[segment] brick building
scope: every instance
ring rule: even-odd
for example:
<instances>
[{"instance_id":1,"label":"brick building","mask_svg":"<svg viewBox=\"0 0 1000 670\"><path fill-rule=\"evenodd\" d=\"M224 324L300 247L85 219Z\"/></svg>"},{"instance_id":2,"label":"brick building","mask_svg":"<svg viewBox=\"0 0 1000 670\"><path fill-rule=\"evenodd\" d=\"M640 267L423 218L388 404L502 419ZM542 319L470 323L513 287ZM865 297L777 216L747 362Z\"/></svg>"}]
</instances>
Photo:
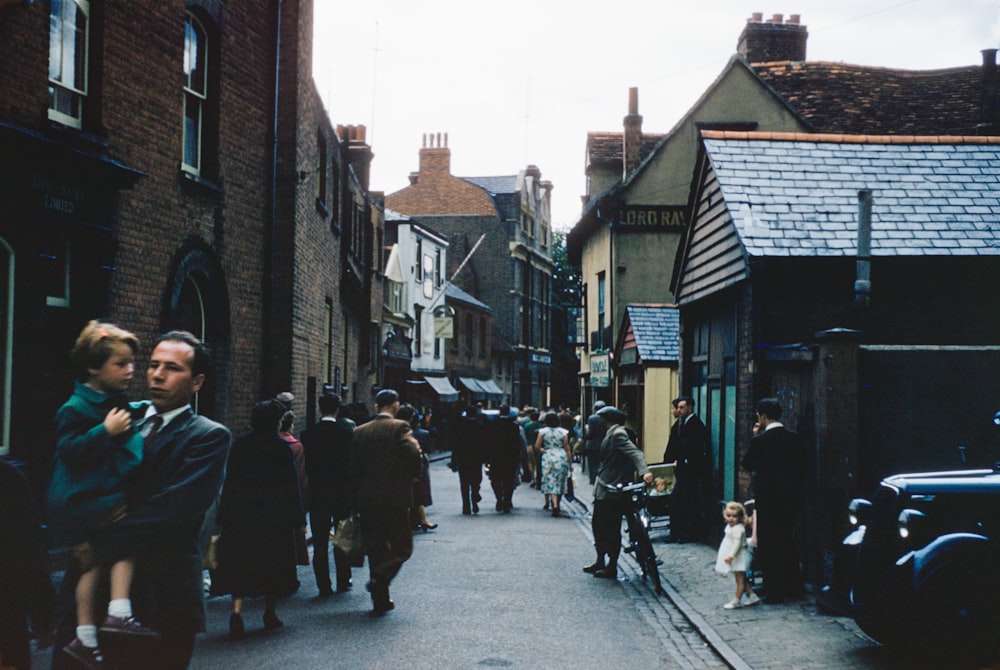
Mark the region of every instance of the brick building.
<instances>
[{"instance_id":1,"label":"brick building","mask_svg":"<svg viewBox=\"0 0 1000 670\"><path fill-rule=\"evenodd\" d=\"M4 3L0 13L0 175L0 408L0 454L25 461L35 483L42 483L54 442L46 427L73 387L68 353L77 334L89 318L107 318L137 333L141 340L133 396L144 394L144 368L154 336L169 328L187 328L207 341L216 352L217 369L197 400L198 411L243 431L253 402L285 389L308 395L310 375L325 382L339 360L359 396L377 374L366 338L374 295L370 280L379 219L375 198L366 193L369 152L361 130L338 136L327 120L311 83L311 0L257 0L225 5L215 0L173 0L137 9L131 4L66 0L47 3ZM315 267L327 267L318 289L309 285ZM314 176L325 171L325 199Z\"/></svg>"},{"instance_id":2,"label":"brick building","mask_svg":"<svg viewBox=\"0 0 1000 670\"><path fill-rule=\"evenodd\" d=\"M543 181L538 167L530 166L515 176L462 178L451 175L447 136L424 136L419 170L410 176L410 185L385 197L385 207L415 217L449 237L448 272L450 276L482 237L482 242L455 280L456 285L494 310L491 350L497 352L513 351L513 373L510 385L510 401L516 405L545 405L549 400L551 353L551 243L550 182Z\"/></svg>"}]
</instances>

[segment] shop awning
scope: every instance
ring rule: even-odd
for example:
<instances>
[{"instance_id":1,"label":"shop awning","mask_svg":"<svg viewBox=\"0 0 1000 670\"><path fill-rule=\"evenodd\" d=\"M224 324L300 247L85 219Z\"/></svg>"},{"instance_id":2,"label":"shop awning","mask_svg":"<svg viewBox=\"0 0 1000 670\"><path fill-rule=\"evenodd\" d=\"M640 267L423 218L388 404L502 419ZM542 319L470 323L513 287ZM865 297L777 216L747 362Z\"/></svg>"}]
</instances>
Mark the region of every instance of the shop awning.
<instances>
[{"instance_id":1,"label":"shop awning","mask_svg":"<svg viewBox=\"0 0 1000 670\"><path fill-rule=\"evenodd\" d=\"M465 388L474 393L485 393L486 391L480 385L479 381L474 378L463 377L459 377L460 382Z\"/></svg>"},{"instance_id":2,"label":"shop awning","mask_svg":"<svg viewBox=\"0 0 1000 670\"><path fill-rule=\"evenodd\" d=\"M499 401L504 396L503 392L495 383L492 379L482 380L465 377L460 377L459 379L462 385L474 394L480 394Z\"/></svg>"},{"instance_id":3,"label":"shop awning","mask_svg":"<svg viewBox=\"0 0 1000 670\"><path fill-rule=\"evenodd\" d=\"M440 400L444 402L453 402L459 400L459 392L451 384L447 378L443 377L439 377L425 376L424 378L429 385L433 388L438 395Z\"/></svg>"},{"instance_id":4,"label":"shop awning","mask_svg":"<svg viewBox=\"0 0 1000 670\"><path fill-rule=\"evenodd\" d=\"M486 380L479 380L480 385L484 388L486 393L492 395L501 396L505 395L503 391L491 378Z\"/></svg>"}]
</instances>

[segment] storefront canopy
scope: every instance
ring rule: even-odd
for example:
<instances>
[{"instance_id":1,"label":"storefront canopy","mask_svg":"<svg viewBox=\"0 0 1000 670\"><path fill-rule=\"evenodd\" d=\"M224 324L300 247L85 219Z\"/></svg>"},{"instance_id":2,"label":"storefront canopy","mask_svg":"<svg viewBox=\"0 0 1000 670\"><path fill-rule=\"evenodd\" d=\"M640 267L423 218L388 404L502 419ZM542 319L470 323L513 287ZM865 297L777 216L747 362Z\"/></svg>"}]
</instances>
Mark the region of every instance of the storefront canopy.
<instances>
[{"instance_id":1,"label":"storefront canopy","mask_svg":"<svg viewBox=\"0 0 1000 670\"><path fill-rule=\"evenodd\" d=\"M425 376L424 379L434 390L438 395L440 400L444 402L453 402L459 400L459 392L451 384L447 378L443 377L439 377Z\"/></svg>"},{"instance_id":2,"label":"storefront canopy","mask_svg":"<svg viewBox=\"0 0 1000 670\"><path fill-rule=\"evenodd\" d=\"M459 377L461 384L475 395L482 395L493 400L499 400L503 398L503 392L495 383L492 379L482 380L466 377Z\"/></svg>"}]
</instances>

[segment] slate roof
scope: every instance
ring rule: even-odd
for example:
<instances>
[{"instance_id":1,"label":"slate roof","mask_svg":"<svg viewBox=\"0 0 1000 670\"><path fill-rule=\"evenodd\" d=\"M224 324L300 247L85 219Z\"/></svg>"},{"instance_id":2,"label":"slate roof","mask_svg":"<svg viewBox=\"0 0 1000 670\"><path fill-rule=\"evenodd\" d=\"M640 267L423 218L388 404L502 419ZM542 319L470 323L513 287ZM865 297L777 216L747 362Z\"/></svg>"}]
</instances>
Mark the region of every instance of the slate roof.
<instances>
[{"instance_id":1,"label":"slate roof","mask_svg":"<svg viewBox=\"0 0 1000 670\"><path fill-rule=\"evenodd\" d=\"M509 176L466 177L461 178L467 181L482 188L491 194L515 193L517 189L517 175L511 175Z\"/></svg>"},{"instance_id":2,"label":"slate roof","mask_svg":"<svg viewBox=\"0 0 1000 670\"><path fill-rule=\"evenodd\" d=\"M982 66L972 66L920 71L816 61L796 62L783 61L771 63L753 63L749 67L817 131L859 134L926 135L974 135L981 118L982 90Z\"/></svg>"},{"instance_id":3,"label":"slate roof","mask_svg":"<svg viewBox=\"0 0 1000 670\"><path fill-rule=\"evenodd\" d=\"M478 308L492 313L493 309L489 306L463 290L450 283L446 285L446 299L452 299Z\"/></svg>"},{"instance_id":4,"label":"slate roof","mask_svg":"<svg viewBox=\"0 0 1000 670\"><path fill-rule=\"evenodd\" d=\"M639 358L645 362L674 362L679 360L679 309L672 305L656 305L628 304L626 308L630 325L639 350Z\"/></svg>"},{"instance_id":5,"label":"slate roof","mask_svg":"<svg viewBox=\"0 0 1000 670\"><path fill-rule=\"evenodd\" d=\"M857 194L860 189L873 190L872 249L873 256L908 255L1000 255L1000 137L874 137L720 131L703 131L704 145L723 197L746 253L752 256L856 256Z\"/></svg>"}]
</instances>

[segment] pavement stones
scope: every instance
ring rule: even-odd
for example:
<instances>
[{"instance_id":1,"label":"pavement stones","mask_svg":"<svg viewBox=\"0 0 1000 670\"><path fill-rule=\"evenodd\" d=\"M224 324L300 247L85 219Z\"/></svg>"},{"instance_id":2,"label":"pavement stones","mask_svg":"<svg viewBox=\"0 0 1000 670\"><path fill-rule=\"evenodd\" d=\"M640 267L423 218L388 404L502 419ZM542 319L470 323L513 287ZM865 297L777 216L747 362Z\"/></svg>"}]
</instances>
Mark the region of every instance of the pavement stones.
<instances>
[{"instance_id":1,"label":"pavement stones","mask_svg":"<svg viewBox=\"0 0 1000 670\"><path fill-rule=\"evenodd\" d=\"M669 600L683 615L684 622L670 621L670 625L689 626L698 632L709 647L733 669L863 669L904 667L882 647L865 635L850 618L818 614L814 596L810 593L802 600L780 605L761 604L727 611L723 607L735 594L735 582L731 576L723 576L713 571L718 548L697 543L665 544L666 533L654 531L651 535L655 551L662 562L660 569L661 582ZM574 475L577 514L589 534L590 511L592 504L592 489L585 474L575 464ZM639 569L630 556L624 554L628 578L648 594L646 603L654 618L670 616L661 612L651 587L641 581Z\"/></svg>"}]
</instances>

